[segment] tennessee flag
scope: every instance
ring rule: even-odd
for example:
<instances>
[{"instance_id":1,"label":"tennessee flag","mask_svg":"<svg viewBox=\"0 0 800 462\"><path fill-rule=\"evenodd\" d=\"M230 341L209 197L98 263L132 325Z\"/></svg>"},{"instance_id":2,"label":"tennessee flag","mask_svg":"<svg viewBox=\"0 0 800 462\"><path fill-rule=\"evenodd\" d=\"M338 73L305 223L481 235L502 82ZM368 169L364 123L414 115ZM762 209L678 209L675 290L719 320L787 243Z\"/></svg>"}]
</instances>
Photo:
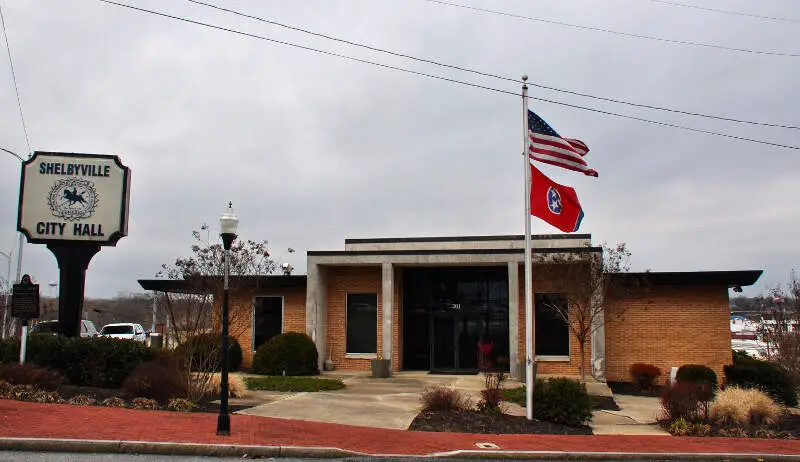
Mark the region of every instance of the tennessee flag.
<instances>
[{"instance_id":1,"label":"tennessee flag","mask_svg":"<svg viewBox=\"0 0 800 462\"><path fill-rule=\"evenodd\" d=\"M531 187L530 196L531 214L540 218L563 232L574 232L578 230L584 214L576 193L573 188L556 183L547 177L531 164Z\"/></svg>"}]
</instances>

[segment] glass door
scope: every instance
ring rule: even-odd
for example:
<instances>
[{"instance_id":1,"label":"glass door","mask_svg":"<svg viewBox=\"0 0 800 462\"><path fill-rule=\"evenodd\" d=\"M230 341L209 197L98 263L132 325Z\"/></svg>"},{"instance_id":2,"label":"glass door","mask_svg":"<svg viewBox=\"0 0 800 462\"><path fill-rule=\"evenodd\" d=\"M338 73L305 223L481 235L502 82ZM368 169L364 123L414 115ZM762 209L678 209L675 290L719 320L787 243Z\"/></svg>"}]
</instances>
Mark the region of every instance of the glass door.
<instances>
[{"instance_id":1,"label":"glass door","mask_svg":"<svg viewBox=\"0 0 800 462\"><path fill-rule=\"evenodd\" d=\"M455 316L449 313L436 313L431 316L431 370L442 371L455 371L457 367L456 359L457 357L456 330L457 326L455 320Z\"/></svg>"}]
</instances>

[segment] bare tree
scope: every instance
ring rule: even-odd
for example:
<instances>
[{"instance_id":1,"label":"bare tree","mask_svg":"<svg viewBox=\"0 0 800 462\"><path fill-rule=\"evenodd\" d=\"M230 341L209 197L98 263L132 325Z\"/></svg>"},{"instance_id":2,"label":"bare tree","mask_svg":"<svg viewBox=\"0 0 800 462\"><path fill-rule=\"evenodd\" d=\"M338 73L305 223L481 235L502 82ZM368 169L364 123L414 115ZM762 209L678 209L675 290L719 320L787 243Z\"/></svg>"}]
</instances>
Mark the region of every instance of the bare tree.
<instances>
[{"instance_id":1,"label":"bare tree","mask_svg":"<svg viewBox=\"0 0 800 462\"><path fill-rule=\"evenodd\" d=\"M579 370L581 382L585 382L586 346L592 336L602 325L606 296L613 283L615 286L620 280L609 276L614 273L628 272L630 268L630 252L622 241L614 247L609 247L603 242L603 254L572 254L548 258L547 263L537 268L537 274L543 274L556 281L556 285L565 292L566 298L559 301L551 300L544 303L544 309L549 309L565 322L571 335L578 342L580 359Z\"/></svg>"},{"instance_id":2,"label":"bare tree","mask_svg":"<svg viewBox=\"0 0 800 462\"><path fill-rule=\"evenodd\" d=\"M157 301L160 312L165 313L171 325L171 332L178 344L186 343L182 349L184 368L187 372L191 400L197 401L208 391L213 371L217 369L220 361L219 348L211 349L201 342L189 342L190 339L204 333L220 333L221 306L214 304L215 296L223 292L224 250L221 242L210 240L210 227L204 224L199 231L192 231L195 242L191 247L192 257L178 257L173 264L163 264L156 277L182 281L180 288L172 292L161 292ZM230 250L229 285L232 292L241 287L249 277L271 274L276 268L276 263L270 258L266 241L258 241L237 239ZM230 337L237 337L248 324L244 318L250 315L250 310L240 306L233 305L229 313Z\"/></svg>"},{"instance_id":3,"label":"bare tree","mask_svg":"<svg viewBox=\"0 0 800 462\"><path fill-rule=\"evenodd\" d=\"M789 373L796 386L800 384L800 280L793 270L788 285L784 288L779 286L769 290L767 296L759 297L761 302L761 315L759 333L767 346L766 351L767 359L776 363Z\"/></svg>"}]
</instances>

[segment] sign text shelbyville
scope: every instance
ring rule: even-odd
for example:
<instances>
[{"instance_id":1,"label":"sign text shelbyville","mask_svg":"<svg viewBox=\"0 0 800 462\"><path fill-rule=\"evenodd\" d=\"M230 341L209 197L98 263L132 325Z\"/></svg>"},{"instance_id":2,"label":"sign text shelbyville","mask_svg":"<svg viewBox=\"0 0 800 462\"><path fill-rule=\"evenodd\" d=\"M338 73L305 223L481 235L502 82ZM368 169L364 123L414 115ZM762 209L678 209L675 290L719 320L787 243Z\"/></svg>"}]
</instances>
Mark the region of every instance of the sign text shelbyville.
<instances>
[{"instance_id":1,"label":"sign text shelbyville","mask_svg":"<svg viewBox=\"0 0 800 462\"><path fill-rule=\"evenodd\" d=\"M106 245L115 245L116 241L127 234L130 170L122 164L117 156L107 155L37 152L23 164L18 223L18 229L28 237L29 242L80 241Z\"/></svg>"}]
</instances>

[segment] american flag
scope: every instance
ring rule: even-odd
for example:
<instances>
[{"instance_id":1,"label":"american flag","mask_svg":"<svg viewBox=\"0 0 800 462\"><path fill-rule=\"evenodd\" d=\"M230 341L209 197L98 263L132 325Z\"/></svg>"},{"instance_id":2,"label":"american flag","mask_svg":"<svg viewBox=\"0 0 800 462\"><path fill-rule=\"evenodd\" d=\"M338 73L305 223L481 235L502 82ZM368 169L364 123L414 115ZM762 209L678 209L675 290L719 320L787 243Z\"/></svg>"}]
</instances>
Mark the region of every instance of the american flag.
<instances>
[{"instance_id":1,"label":"american flag","mask_svg":"<svg viewBox=\"0 0 800 462\"><path fill-rule=\"evenodd\" d=\"M597 171L589 168L583 157L590 150L581 140L562 138L556 131L534 112L529 110L528 115L530 143L529 150L529 155L531 159L583 173L590 176L598 176Z\"/></svg>"}]
</instances>

